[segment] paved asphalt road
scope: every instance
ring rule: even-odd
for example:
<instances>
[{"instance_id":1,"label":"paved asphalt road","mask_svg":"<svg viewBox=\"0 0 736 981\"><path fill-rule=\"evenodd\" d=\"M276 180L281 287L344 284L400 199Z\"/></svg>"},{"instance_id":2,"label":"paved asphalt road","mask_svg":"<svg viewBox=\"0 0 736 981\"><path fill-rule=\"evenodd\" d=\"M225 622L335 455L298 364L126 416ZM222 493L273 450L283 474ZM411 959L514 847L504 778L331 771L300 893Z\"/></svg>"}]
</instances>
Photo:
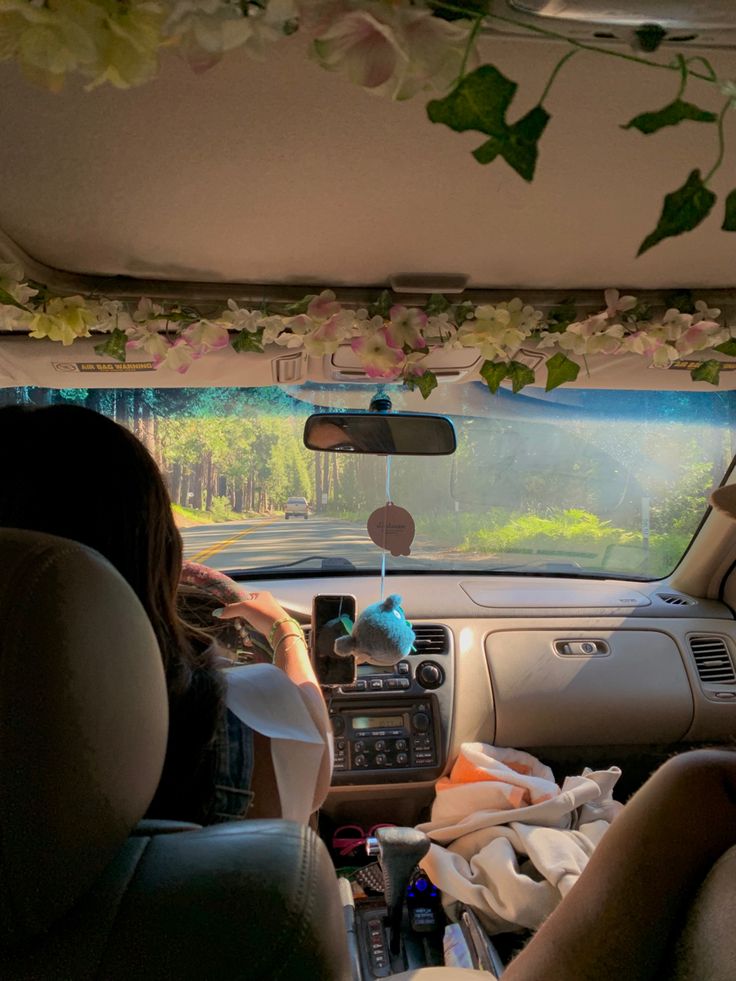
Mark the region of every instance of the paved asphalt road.
<instances>
[{"instance_id":1,"label":"paved asphalt road","mask_svg":"<svg viewBox=\"0 0 736 981\"><path fill-rule=\"evenodd\" d=\"M324 557L342 557L363 568L379 565L378 550L368 536L365 526L337 520L317 517L284 519L280 516L275 518L262 518L212 525L198 526L181 529L184 542L184 558L222 570L268 566L291 562L313 555ZM317 563L303 563L304 569L320 568Z\"/></svg>"}]
</instances>

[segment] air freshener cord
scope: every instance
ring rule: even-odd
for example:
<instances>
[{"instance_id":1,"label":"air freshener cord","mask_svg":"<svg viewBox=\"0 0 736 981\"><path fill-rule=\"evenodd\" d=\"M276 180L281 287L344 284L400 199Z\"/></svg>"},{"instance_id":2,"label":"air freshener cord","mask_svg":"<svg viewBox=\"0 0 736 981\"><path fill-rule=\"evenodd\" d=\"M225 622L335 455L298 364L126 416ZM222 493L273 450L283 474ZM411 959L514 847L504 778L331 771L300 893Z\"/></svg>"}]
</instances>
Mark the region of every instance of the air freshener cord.
<instances>
[{"instance_id":1,"label":"air freshener cord","mask_svg":"<svg viewBox=\"0 0 736 981\"><path fill-rule=\"evenodd\" d=\"M386 553L385 542L388 520L384 528L384 541L382 550L381 561L380 590L380 601L382 602L384 598L384 591L386 571ZM391 455L386 455L386 482L385 489L387 506L391 503Z\"/></svg>"}]
</instances>

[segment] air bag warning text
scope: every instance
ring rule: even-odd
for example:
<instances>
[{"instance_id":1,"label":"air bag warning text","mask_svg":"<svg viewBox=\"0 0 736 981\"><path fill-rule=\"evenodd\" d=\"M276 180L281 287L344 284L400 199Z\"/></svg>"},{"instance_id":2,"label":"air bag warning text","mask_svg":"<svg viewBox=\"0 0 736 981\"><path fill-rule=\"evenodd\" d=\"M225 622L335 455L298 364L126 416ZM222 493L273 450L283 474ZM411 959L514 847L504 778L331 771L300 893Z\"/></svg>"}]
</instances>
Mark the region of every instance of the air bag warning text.
<instances>
[{"instance_id":1,"label":"air bag warning text","mask_svg":"<svg viewBox=\"0 0 736 981\"><path fill-rule=\"evenodd\" d=\"M73 363L67 362L53 363L54 370L67 373L73 372L92 373L126 373L142 371L151 371L155 370L153 362L116 362L97 363L89 362Z\"/></svg>"}]
</instances>

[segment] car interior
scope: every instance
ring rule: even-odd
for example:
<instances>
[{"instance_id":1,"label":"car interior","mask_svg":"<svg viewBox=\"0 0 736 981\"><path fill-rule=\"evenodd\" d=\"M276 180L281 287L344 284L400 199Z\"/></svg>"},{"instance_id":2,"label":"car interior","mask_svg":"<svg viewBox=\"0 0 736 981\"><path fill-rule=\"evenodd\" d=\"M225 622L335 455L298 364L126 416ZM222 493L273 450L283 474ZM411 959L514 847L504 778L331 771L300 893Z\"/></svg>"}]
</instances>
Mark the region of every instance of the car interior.
<instances>
[{"instance_id":1,"label":"car interior","mask_svg":"<svg viewBox=\"0 0 736 981\"><path fill-rule=\"evenodd\" d=\"M732 742L736 720L736 363L723 355L717 385L696 376L700 352L664 367L634 353L586 353L577 377L547 392L547 351L530 341L519 356L534 379L520 392L509 378L491 391L480 349L440 348L425 357L437 383L432 392L368 372L348 341L321 355L281 344L213 350L180 371L129 348L125 362L97 350L104 335L94 329L65 345L5 325L7 293L0 295L0 405L85 404L130 427L154 453L169 486L187 562L223 573L239 588L269 590L316 644L319 627L396 594L416 637L411 650L391 663L359 663L324 687L336 749L331 791L310 827L263 819L209 827L141 820L154 793L166 742L166 697L155 640L143 609L120 575L89 548L49 536L0 528L0 691L6 723L0 730L1 966L7 978L183 978L336 979L498 977L531 933L521 927L492 933L482 914L443 895L420 866L429 843L415 828L430 821L437 790L469 743L526 751L552 769L557 784L584 771L621 767L614 798L624 803L673 752ZM646 137L621 124L672 99L674 78L618 56L638 52L630 24L670 23L657 51L663 59L706 58L722 81L736 78L736 16L727 3L576 3L566 19L551 3L509 0L495 6L545 30L525 33L499 23L479 31L478 58L522 82L521 113L567 49L549 33L551 17L583 46L556 79L533 183L501 162L483 167L472 155L478 136L432 126L422 99L384 100L306 57L306 40L281 39L257 61L236 47L203 74L165 50L156 79L126 90L71 81L56 93L33 84L11 60L0 63L0 258L53 296L105 296L135 309L141 297L212 313L232 299L243 307L297 304L326 290L348 309L363 308L388 291L393 304L422 309L438 294L479 305L520 300L546 314L572 301L593 313L611 288L662 314L681 293L734 323L736 241L710 218L637 257L638 242L656 225L663 196L714 155L693 118ZM733 853L706 883L688 924L693 938L679 977L732 978ZM449 958L444 931L454 919L468 953L463 967ZM389 543L390 519L374 536L369 517L388 505L400 532ZM712 185L724 200L734 183L725 168ZM103 473L89 506L105 506ZM719 132L732 135L736 114L729 114ZM123 666L112 677L102 661Z\"/></svg>"}]
</instances>

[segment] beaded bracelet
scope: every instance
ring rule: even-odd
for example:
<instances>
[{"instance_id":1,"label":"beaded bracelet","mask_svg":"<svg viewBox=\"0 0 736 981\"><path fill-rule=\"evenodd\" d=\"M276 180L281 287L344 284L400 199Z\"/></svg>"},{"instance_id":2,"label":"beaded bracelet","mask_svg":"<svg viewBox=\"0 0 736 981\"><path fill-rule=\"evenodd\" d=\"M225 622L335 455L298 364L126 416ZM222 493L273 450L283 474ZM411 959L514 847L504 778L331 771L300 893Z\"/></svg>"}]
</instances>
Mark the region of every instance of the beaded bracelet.
<instances>
[{"instance_id":1,"label":"beaded bracelet","mask_svg":"<svg viewBox=\"0 0 736 981\"><path fill-rule=\"evenodd\" d=\"M283 642L291 638L297 638L304 641L304 636L302 632L298 633L288 633L284 635L277 641L275 645L272 649L274 655L277 653L278 649Z\"/></svg>"},{"instance_id":2,"label":"beaded bracelet","mask_svg":"<svg viewBox=\"0 0 736 981\"><path fill-rule=\"evenodd\" d=\"M297 628L299 633L303 638L303 632L300 624L292 617L285 617L273 623L268 639L269 646L273 648L273 643L276 631L279 626L288 623L293 623Z\"/></svg>"}]
</instances>

